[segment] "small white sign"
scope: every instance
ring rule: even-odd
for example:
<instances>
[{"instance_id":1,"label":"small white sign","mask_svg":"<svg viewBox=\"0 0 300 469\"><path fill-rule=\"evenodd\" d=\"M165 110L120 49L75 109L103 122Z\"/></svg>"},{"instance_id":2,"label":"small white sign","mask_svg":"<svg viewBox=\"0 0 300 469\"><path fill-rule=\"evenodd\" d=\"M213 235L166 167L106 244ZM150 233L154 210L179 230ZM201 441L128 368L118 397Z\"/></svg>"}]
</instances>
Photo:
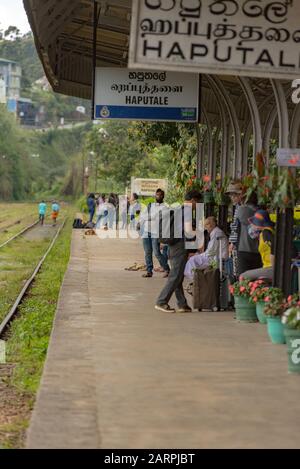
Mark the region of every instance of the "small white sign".
<instances>
[{"instance_id":1,"label":"small white sign","mask_svg":"<svg viewBox=\"0 0 300 469\"><path fill-rule=\"evenodd\" d=\"M278 149L277 152L277 165L281 167L300 167L300 149Z\"/></svg>"},{"instance_id":2,"label":"small white sign","mask_svg":"<svg viewBox=\"0 0 300 469\"><path fill-rule=\"evenodd\" d=\"M169 70L182 70L190 72L253 76L272 78L298 78L300 74L300 0L294 0L141 0L132 0L133 7L131 25L129 60L129 68L149 68Z\"/></svg>"},{"instance_id":3,"label":"small white sign","mask_svg":"<svg viewBox=\"0 0 300 469\"><path fill-rule=\"evenodd\" d=\"M150 121L198 122L199 76L194 74L188 74L176 72L159 72L143 70L131 70L124 68L97 68L95 83L95 119L120 119Z\"/></svg>"},{"instance_id":4,"label":"small white sign","mask_svg":"<svg viewBox=\"0 0 300 469\"><path fill-rule=\"evenodd\" d=\"M154 196L157 189L161 189L165 191L166 193L168 185L168 181L165 179L150 179L136 178L132 178L131 185L131 193L135 193L140 196Z\"/></svg>"}]
</instances>

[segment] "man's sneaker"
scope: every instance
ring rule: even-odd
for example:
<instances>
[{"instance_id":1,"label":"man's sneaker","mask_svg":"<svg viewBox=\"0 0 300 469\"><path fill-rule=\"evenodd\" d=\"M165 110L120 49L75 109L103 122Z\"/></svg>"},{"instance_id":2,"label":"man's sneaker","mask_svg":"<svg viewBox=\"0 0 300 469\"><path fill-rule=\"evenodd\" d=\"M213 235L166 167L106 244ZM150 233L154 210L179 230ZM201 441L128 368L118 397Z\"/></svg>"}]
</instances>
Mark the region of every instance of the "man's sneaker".
<instances>
[{"instance_id":1,"label":"man's sneaker","mask_svg":"<svg viewBox=\"0 0 300 469\"><path fill-rule=\"evenodd\" d=\"M155 309L159 310L159 311L171 313L175 313L175 309L170 307L168 304L162 305L157 304L156 306L155 304Z\"/></svg>"},{"instance_id":2,"label":"man's sneaker","mask_svg":"<svg viewBox=\"0 0 300 469\"><path fill-rule=\"evenodd\" d=\"M192 313L192 309L187 305L186 306L178 308L177 311L179 313Z\"/></svg>"}]
</instances>

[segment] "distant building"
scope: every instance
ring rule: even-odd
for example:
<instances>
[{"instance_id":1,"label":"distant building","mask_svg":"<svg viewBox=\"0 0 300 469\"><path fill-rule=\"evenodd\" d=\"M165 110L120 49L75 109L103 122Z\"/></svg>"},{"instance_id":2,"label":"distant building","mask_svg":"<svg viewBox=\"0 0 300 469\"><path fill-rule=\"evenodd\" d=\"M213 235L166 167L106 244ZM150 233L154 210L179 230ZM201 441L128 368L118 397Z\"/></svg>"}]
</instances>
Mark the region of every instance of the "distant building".
<instances>
[{"instance_id":1,"label":"distant building","mask_svg":"<svg viewBox=\"0 0 300 469\"><path fill-rule=\"evenodd\" d=\"M44 91L49 91L51 90L51 86L49 82L46 77L47 76L43 76L43 77L39 79L34 82L34 87L41 89Z\"/></svg>"},{"instance_id":2,"label":"distant building","mask_svg":"<svg viewBox=\"0 0 300 469\"><path fill-rule=\"evenodd\" d=\"M0 58L0 76L4 79L6 91L6 99L12 99L16 100L20 97L21 83L22 70L20 65L16 62L6 59Z\"/></svg>"}]
</instances>

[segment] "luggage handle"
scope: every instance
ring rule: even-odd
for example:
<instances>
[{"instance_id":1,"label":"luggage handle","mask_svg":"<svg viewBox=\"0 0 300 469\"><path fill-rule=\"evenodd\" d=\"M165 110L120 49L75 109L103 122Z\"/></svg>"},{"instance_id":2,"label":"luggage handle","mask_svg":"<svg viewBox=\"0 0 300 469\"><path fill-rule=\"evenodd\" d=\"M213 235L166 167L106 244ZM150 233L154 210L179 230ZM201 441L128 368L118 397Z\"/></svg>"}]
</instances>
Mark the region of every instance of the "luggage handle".
<instances>
[{"instance_id":1,"label":"luggage handle","mask_svg":"<svg viewBox=\"0 0 300 469\"><path fill-rule=\"evenodd\" d=\"M221 241L227 238L225 236L216 237L219 244L219 264L220 278L222 278L223 271L223 267L222 250L222 245Z\"/></svg>"}]
</instances>

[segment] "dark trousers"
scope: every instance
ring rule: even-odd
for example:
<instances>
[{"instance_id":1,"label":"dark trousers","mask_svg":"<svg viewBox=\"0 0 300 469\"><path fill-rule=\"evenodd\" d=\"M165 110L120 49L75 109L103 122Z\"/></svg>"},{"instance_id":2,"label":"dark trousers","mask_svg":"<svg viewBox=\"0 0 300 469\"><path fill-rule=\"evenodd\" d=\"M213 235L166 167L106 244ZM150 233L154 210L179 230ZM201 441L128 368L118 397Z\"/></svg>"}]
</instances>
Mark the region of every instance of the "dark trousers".
<instances>
[{"instance_id":1,"label":"dark trousers","mask_svg":"<svg viewBox=\"0 0 300 469\"><path fill-rule=\"evenodd\" d=\"M93 220L93 218L95 213L95 209L91 210L89 210L89 214L90 218L89 217L89 222L92 222Z\"/></svg>"},{"instance_id":2,"label":"dark trousers","mask_svg":"<svg viewBox=\"0 0 300 469\"><path fill-rule=\"evenodd\" d=\"M254 253L238 251L237 253L238 265L238 276L242 275L245 272L250 270L259 269L263 267L261 257L259 253Z\"/></svg>"},{"instance_id":3,"label":"dark trousers","mask_svg":"<svg viewBox=\"0 0 300 469\"><path fill-rule=\"evenodd\" d=\"M185 297L183 287L184 273L185 267L188 257L188 253L185 248L185 244L183 240L176 244L169 247L169 257L171 265L171 269L165 286L161 292L158 298L156 304L161 305L168 304L170 299L174 292L176 296L177 302L179 308L187 306L187 301Z\"/></svg>"},{"instance_id":4,"label":"dark trousers","mask_svg":"<svg viewBox=\"0 0 300 469\"><path fill-rule=\"evenodd\" d=\"M161 267L167 272L170 270L168 263L168 259L160 250L160 244L158 239L149 236L145 238L143 238L143 244L145 256L145 261L147 269L147 272L152 273L153 269L153 252L154 254L158 260Z\"/></svg>"}]
</instances>

